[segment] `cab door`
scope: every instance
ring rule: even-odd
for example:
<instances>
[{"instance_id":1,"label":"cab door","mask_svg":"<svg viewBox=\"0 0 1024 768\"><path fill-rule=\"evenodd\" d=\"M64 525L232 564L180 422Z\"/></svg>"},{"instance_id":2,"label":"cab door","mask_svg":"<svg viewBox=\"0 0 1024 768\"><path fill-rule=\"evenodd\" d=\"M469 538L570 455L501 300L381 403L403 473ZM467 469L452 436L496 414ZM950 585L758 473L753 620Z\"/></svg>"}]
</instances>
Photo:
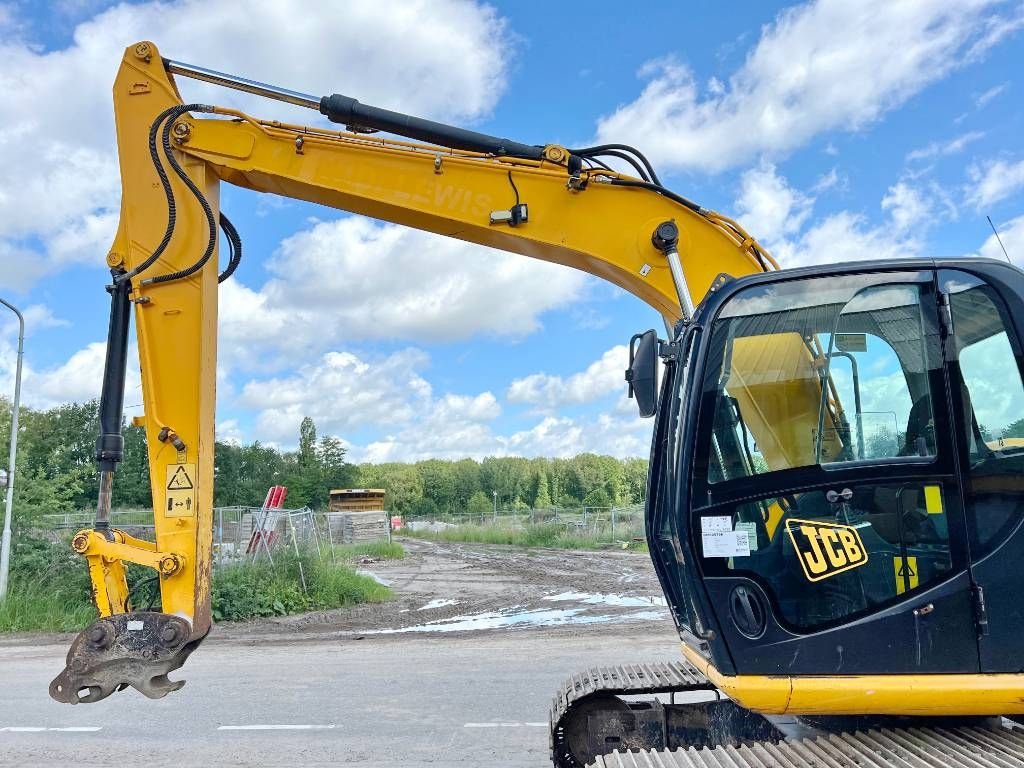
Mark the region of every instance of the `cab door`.
<instances>
[{"instance_id":1,"label":"cab door","mask_svg":"<svg viewBox=\"0 0 1024 768\"><path fill-rule=\"evenodd\" d=\"M690 529L709 602L738 674L891 674L976 672L979 668L964 517L941 341L935 272L929 269L897 272L845 273L753 284L723 299L704 348L703 373L691 484Z\"/></svg>"},{"instance_id":2,"label":"cab door","mask_svg":"<svg viewBox=\"0 0 1024 768\"><path fill-rule=\"evenodd\" d=\"M1024 358L1011 304L1020 302L1019 287L1003 281L1020 281L1019 273L1010 274L1001 266L992 278L959 270L941 270L938 277L948 329L945 347L946 361L955 417L958 455L970 547L971 572L981 671L1012 673L1024 669L1021 639L1024 628L1024 524ZM1016 317L1021 317L1021 308L1016 307Z\"/></svg>"}]
</instances>

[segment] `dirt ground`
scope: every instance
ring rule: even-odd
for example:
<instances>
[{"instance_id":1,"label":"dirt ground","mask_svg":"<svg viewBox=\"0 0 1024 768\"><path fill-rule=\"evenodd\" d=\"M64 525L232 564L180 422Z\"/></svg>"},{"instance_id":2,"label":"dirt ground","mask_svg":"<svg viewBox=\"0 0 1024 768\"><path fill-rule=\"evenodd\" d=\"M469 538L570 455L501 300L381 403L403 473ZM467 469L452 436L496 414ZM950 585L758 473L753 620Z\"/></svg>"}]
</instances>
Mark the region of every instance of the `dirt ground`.
<instances>
[{"instance_id":1,"label":"dirt ground","mask_svg":"<svg viewBox=\"0 0 1024 768\"><path fill-rule=\"evenodd\" d=\"M545 633L574 634L593 624L611 625L653 623L662 631L672 632L671 621L648 554L615 550L594 551L531 549L468 543L452 543L400 538L407 555L401 560L354 563L359 569L392 587L396 598L389 602L239 624L222 624L215 629L216 636L231 639L284 640L337 638L395 640L425 636L476 637L487 634L543 629Z\"/></svg>"}]
</instances>

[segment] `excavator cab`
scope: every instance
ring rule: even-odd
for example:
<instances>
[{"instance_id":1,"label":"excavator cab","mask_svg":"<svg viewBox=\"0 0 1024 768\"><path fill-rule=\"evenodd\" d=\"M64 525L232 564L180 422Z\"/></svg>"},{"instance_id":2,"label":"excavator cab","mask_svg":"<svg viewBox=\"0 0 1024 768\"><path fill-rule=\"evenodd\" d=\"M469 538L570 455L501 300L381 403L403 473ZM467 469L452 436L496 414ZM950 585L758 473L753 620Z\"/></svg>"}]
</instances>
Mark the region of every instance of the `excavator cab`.
<instances>
[{"instance_id":1,"label":"excavator cab","mask_svg":"<svg viewBox=\"0 0 1024 768\"><path fill-rule=\"evenodd\" d=\"M956 697L959 675L1021 672L1017 639L1024 628L1024 614L1016 597L1024 579L1024 393L1020 319L1024 317L1024 273L1002 262L974 259L943 261L912 260L776 272L736 279L710 294L660 353L665 364L654 432L647 514L650 549L688 658L742 706L764 713L818 714L1006 714L999 702L984 712ZM917 701L913 688L921 675L940 675L952 688ZM899 680L904 694L883 694L879 679Z\"/></svg>"}]
</instances>

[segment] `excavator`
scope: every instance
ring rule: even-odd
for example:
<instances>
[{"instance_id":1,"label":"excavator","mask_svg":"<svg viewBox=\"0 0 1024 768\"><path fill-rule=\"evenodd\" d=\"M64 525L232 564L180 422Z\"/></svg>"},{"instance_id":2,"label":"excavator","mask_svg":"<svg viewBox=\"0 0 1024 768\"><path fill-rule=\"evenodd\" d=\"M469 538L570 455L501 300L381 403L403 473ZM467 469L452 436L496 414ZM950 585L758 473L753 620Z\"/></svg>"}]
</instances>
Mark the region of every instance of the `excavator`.
<instances>
[{"instance_id":1,"label":"excavator","mask_svg":"<svg viewBox=\"0 0 1024 768\"><path fill-rule=\"evenodd\" d=\"M127 47L112 90L123 193L119 225L109 254L111 308L96 454L101 482L95 522L71 543L87 561L99 618L75 639L49 694L61 703L93 703L129 686L156 699L184 685L169 678L210 632L214 426L218 287L241 259L241 236L218 206L221 183L304 200L583 270L629 291L665 317L664 339L653 329L632 337L626 380L642 416L655 417L645 512L648 547L680 639L681 659L594 669L574 675L555 693L551 711L550 752L554 766L948 766L986 768L1024 765L1024 655L1021 651L1024 573L1024 273L1006 263L978 258L906 258L833 264L827 252L811 255L820 266L783 270L738 223L665 188L644 154L624 143L576 148L516 142L360 103L347 95L312 96L164 58L151 41ZM140 540L110 525L111 488L122 451L123 393L132 315L139 356L150 467L155 541ZM233 108L183 102L175 83L186 77L315 111L328 119L311 126L257 118ZM126 562L152 568L160 582L160 611L135 610L126 578ZM218 225L231 255L219 272Z\"/></svg>"}]
</instances>

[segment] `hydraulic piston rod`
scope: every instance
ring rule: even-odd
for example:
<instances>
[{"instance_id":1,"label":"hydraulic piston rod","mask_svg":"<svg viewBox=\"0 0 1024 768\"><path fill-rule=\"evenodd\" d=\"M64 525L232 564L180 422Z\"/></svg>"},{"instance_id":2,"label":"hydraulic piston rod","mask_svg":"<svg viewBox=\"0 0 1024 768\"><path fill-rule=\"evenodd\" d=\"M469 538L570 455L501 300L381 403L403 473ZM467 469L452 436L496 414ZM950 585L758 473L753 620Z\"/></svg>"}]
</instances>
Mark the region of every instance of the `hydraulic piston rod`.
<instances>
[{"instance_id":1,"label":"hydraulic piston rod","mask_svg":"<svg viewBox=\"0 0 1024 768\"><path fill-rule=\"evenodd\" d=\"M167 72L319 111L332 122L343 124L356 131L379 130L445 147L490 154L539 160L544 158L544 147L525 144L361 103L352 97L336 94L320 98L174 60L163 59Z\"/></svg>"}]
</instances>

